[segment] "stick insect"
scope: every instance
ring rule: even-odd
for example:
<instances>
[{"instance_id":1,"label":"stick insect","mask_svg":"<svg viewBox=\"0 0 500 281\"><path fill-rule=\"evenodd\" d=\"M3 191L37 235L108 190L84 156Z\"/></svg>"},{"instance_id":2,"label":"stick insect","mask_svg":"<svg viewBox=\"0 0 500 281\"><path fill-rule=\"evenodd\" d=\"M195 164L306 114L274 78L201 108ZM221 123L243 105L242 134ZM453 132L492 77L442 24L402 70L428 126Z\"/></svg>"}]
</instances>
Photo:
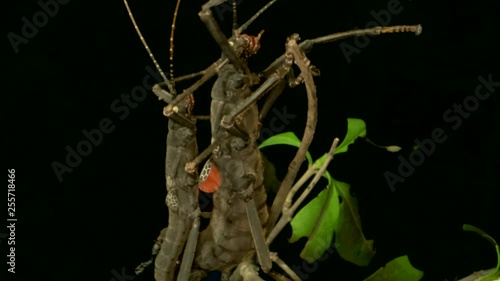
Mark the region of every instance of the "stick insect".
<instances>
[{"instance_id":1,"label":"stick insect","mask_svg":"<svg viewBox=\"0 0 500 281\"><path fill-rule=\"evenodd\" d=\"M133 24L152 59L165 80L153 88L154 93L169 104L164 108L164 115L169 118L169 132L167 140L167 202L170 226L163 230L152 252L158 255L155 262L155 277L157 281L174 280L177 262L184 248L184 254L176 280L201 280L207 271L220 270L227 279L232 270L246 258L250 261L255 253L263 272L268 272L273 276L271 260L276 261L268 250L265 235L273 229L286 197L290 190L315 131L317 112L316 91L312 76L320 74L310 63L305 55L315 44L326 43L352 36L375 35L398 32L412 32L418 35L421 31L420 25L406 26L378 27L333 34L297 43L298 35L291 36L286 45L286 53L260 73L251 73L246 61L259 50L262 32L255 37L242 33L250 24L277 0L272 0L240 27L234 24L232 36L228 39L220 29L210 10L227 0L209 0L202 8L199 16L222 51L222 57L202 72L182 78L202 77L177 96L171 63L170 81L164 75L141 34L126 1L124 0ZM260 122L284 88L286 77L290 86L295 86L305 82L308 96L308 118L301 146L292 162L279 190L270 212L266 205L266 195L263 183L263 164L256 143L259 136ZM212 144L197 156L196 123L191 113L194 101L193 92L215 75L219 76L212 89L212 98L210 118L212 135ZM212 153L208 163L211 170L202 172L202 185L206 178L216 175L218 188L214 195L214 206L209 225L198 237L200 211L197 205L197 166ZM175 9L171 35L170 60L173 56L173 31L180 0ZM293 62L299 66L301 73L297 78L290 75ZM269 93L260 112L255 102ZM233 0L233 18L236 18L236 1ZM193 260L196 271L191 272ZM252 91L252 86L259 86L256 90ZM295 281L298 276L291 274Z\"/></svg>"}]
</instances>

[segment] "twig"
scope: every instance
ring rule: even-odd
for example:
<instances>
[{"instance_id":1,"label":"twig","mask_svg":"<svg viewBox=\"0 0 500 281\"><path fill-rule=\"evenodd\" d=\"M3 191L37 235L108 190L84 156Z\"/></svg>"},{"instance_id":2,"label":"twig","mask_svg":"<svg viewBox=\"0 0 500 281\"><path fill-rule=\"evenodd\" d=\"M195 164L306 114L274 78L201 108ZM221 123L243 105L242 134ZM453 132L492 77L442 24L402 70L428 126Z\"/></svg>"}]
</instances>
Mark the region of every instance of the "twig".
<instances>
[{"instance_id":1,"label":"twig","mask_svg":"<svg viewBox=\"0 0 500 281\"><path fill-rule=\"evenodd\" d=\"M281 268L295 281L302 281L300 277L282 260L279 258L276 252L272 252L271 255L271 260L274 262Z\"/></svg>"},{"instance_id":2,"label":"twig","mask_svg":"<svg viewBox=\"0 0 500 281\"><path fill-rule=\"evenodd\" d=\"M297 182L294 186L290 192L292 192L296 193L297 189L303 185L310 177L317 173L318 169L314 166L316 165L311 165L308 169ZM268 236L266 242L269 246L283 228L286 224L288 222L282 222L282 220L280 220L270 232ZM288 196L285 202L286 205L288 200Z\"/></svg>"},{"instance_id":3,"label":"twig","mask_svg":"<svg viewBox=\"0 0 500 281\"><path fill-rule=\"evenodd\" d=\"M283 210L285 213L285 211L289 211L292 213L296 211L297 209L305 199L312 189L317 183L326 170L331 160L333 159L336 148L339 142L339 138L335 138L327 155L324 162L319 170L314 177L311 182L301 195L289 210ZM293 198L294 194L289 194L288 198Z\"/></svg>"},{"instance_id":4,"label":"twig","mask_svg":"<svg viewBox=\"0 0 500 281\"><path fill-rule=\"evenodd\" d=\"M308 149L312 141L315 132L317 121L317 106L316 87L314 83L313 76L308 64L310 63L305 55L299 48L296 41L300 39L298 35L294 34L287 43L287 52L290 52L294 56L294 61L304 75L304 82L307 90L308 106L306 125L300 146L294 158L288 167L288 171L282 183L271 208L266 229L272 229L276 222L281 212L285 200L295 179L299 169L304 160Z\"/></svg>"},{"instance_id":5,"label":"twig","mask_svg":"<svg viewBox=\"0 0 500 281\"><path fill-rule=\"evenodd\" d=\"M315 164L311 165L302 178L305 178L306 175L309 176L315 173L314 177L306 188L301 195L294 204L290 207L293 198L296 193L303 184L303 182L297 182L287 196L286 203L283 207L283 214L279 221L269 234L267 241L268 245L272 243L273 240L281 231L292 219L293 215L297 209L309 194L313 188L317 183L326 170L329 164L333 158L335 153L336 148L339 142L339 138L335 138L332 143L331 147L321 167L316 172Z\"/></svg>"}]
</instances>

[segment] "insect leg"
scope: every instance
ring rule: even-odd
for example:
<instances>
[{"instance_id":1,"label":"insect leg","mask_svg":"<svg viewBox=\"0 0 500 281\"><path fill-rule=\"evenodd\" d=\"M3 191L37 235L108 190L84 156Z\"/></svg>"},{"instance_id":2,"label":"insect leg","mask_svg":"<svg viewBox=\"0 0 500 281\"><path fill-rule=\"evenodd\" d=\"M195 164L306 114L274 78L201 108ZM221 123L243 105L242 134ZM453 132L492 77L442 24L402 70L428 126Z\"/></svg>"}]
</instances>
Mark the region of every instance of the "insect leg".
<instances>
[{"instance_id":1,"label":"insect leg","mask_svg":"<svg viewBox=\"0 0 500 281\"><path fill-rule=\"evenodd\" d=\"M262 107L259 112L259 120L263 120L267 114L271 107L282 92L285 87L285 79L283 79L278 82L278 84L272 88L270 92L267 96L265 101ZM288 86L292 88L300 84L304 81L303 72L297 77L294 76L292 67L286 75L287 76ZM314 66L310 65L313 76L319 76L319 71Z\"/></svg>"},{"instance_id":2,"label":"insect leg","mask_svg":"<svg viewBox=\"0 0 500 281\"><path fill-rule=\"evenodd\" d=\"M259 111L259 120L262 121L265 117L271 108L271 107L284 90L285 86L285 82L286 81L282 80L274 87L272 89L269 94L268 94L264 103Z\"/></svg>"},{"instance_id":3,"label":"insect leg","mask_svg":"<svg viewBox=\"0 0 500 281\"><path fill-rule=\"evenodd\" d=\"M189 279L191 268L194 258L199 232L200 221L199 217L196 217L192 225L186 245L179 272L177 281L188 281Z\"/></svg>"},{"instance_id":4,"label":"insect leg","mask_svg":"<svg viewBox=\"0 0 500 281\"><path fill-rule=\"evenodd\" d=\"M229 43L228 39L223 33L220 29L217 23L212 14L211 8L216 6L226 1L227 0L210 0L202 6L202 10L199 12L199 16L202 21L206 26L209 32L212 36L221 49L224 55L228 58L230 63L234 65L236 69L242 71L248 75L250 75L250 71L233 49Z\"/></svg>"},{"instance_id":5,"label":"insect leg","mask_svg":"<svg viewBox=\"0 0 500 281\"><path fill-rule=\"evenodd\" d=\"M253 199L249 199L246 203L247 214L250 227L254 242L256 254L260 265L264 272L268 272L272 267L272 262L270 257L270 253L265 241L264 234L261 223L255 203Z\"/></svg>"},{"instance_id":6,"label":"insect leg","mask_svg":"<svg viewBox=\"0 0 500 281\"><path fill-rule=\"evenodd\" d=\"M317 44L329 43L351 37L363 36L367 35L374 36L390 33L404 32L408 32L415 33L415 35L420 35L422 31L421 24L417 25L409 25L387 26L383 27L379 26L371 28L354 30L344 32L340 32L331 34L324 36L319 37L312 39L308 39L299 44L299 49L306 53L312 50L313 46ZM280 68L287 58L283 55L278 58L272 63L261 73L258 75L266 77L270 75Z\"/></svg>"},{"instance_id":7,"label":"insect leg","mask_svg":"<svg viewBox=\"0 0 500 281\"><path fill-rule=\"evenodd\" d=\"M220 59L203 71L204 72L201 78L188 88L184 90L182 94L177 95L164 109L164 114L169 118L173 118L185 125L191 126L193 125L188 125L192 122L183 116L177 113L175 109L180 102L184 100L187 96L192 94L202 85L214 76L217 72L219 68L223 65L227 63L227 59ZM164 99L161 96L160 99Z\"/></svg>"},{"instance_id":8,"label":"insect leg","mask_svg":"<svg viewBox=\"0 0 500 281\"><path fill-rule=\"evenodd\" d=\"M296 41L300 39L297 34L293 34L287 41L286 47L288 56L291 56L301 71L304 76L304 82L306 89L308 101L307 120L304 132L299 149L297 151L295 156L289 165L287 174L283 180L271 208L270 214L267 223L267 228L268 230L272 229L278 218L287 195L295 179L299 169L305 158L306 153L312 141L315 132L317 121L317 106L316 87L313 79L313 75L309 61L302 50L298 46Z\"/></svg>"},{"instance_id":9,"label":"insect leg","mask_svg":"<svg viewBox=\"0 0 500 281\"><path fill-rule=\"evenodd\" d=\"M256 91L255 91L248 97L236 106L233 111L226 115L222 119L221 126L228 130L233 128L235 121L236 116L237 116L254 104L257 100L276 86L277 86L284 77L290 70L293 62L293 58L291 54L287 53L285 62L263 82Z\"/></svg>"},{"instance_id":10,"label":"insect leg","mask_svg":"<svg viewBox=\"0 0 500 281\"><path fill-rule=\"evenodd\" d=\"M195 127L185 126L174 119L169 119L168 125L167 146L166 165L165 169L167 193L166 201L169 212L169 226L166 233L159 253L155 261L155 280L160 281L167 281L174 280L174 273L177 266L177 262L189 236L196 235L197 231L196 222L199 216L197 180L198 180L197 172L187 173L184 169L185 164L196 157L198 151L196 139L196 131ZM194 124L195 122L190 115L194 102L192 95L182 101L176 106L178 115L182 116ZM185 263L182 267L189 272L191 268L192 258L190 264L189 259L189 252L186 252ZM195 233L188 235L190 231Z\"/></svg>"},{"instance_id":11,"label":"insect leg","mask_svg":"<svg viewBox=\"0 0 500 281\"><path fill-rule=\"evenodd\" d=\"M135 274L138 275L142 273L148 266L152 264L155 258L158 254L160 250L161 246L167 230L167 228L164 228L156 240L151 252L151 259L145 262L143 262L138 266L137 266L135 270Z\"/></svg>"}]
</instances>

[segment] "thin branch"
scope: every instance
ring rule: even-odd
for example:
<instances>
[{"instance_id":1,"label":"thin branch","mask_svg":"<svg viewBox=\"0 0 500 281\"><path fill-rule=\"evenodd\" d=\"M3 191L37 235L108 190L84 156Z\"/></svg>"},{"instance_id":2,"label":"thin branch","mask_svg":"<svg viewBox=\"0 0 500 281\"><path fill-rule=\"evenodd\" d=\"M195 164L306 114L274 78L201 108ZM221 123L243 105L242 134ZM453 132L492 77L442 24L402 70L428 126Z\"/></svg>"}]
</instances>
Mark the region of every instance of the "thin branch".
<instances>
[{"instance_id":1,"label":"thin branch","mask_svg":"<svg viewBox=\"0 0 500 281\"><path fill-rule=\"evenodd\" d=\"M271 260L274 262L282 269L295 281L302 281L302 280L286 263L278 257L278 254L274 252L272 252L271 255Z\"/></svg>"},{"instance_id":2,"label":"thin branch","mask_svg":"<svg viewBox=\"0 0 500 281\"><path fill-rule=\"evenodd\" d=\"M328 166L332 159L333 159L336 148L339 142L339 138L335 138L328 153L324 162L319 170L314 177L311 182L301 195L289 210L285 210L294 213L305 199L312 189L314 187L325 172ZM288 195L293 197L294 194L290 194L292 195Z\"/></svg>"},{"instance_id":3,"label":"thin branch","mask_svg":"<svg viewBox=\"0 0 500 281\"><path fill-rule=\"evenodd\" d=\"M297 191L297 189L304 185L305 182L312 176L317 173L318 169L314 166L316 165L311 165L308 169L297 182L292 188L291 192L294 192L294 195ZM278 222L269 234L266 241L267 245L270 245L272 242L281 231L288 222L281 219ZM291 204L291 199L289 200L287 195L287 198L283 206L288 205L288 208L287 206L288 209Z\"/></svg>"},{"instance_id":4,"label":"thin branch","mask_svg":"<svg viewBox=\"0 0 500 281\"><path fill-rule=\"evenodd\" d=\"M295 34L287 41L287 52L291 52L297 65L304 74L304 82L306 86L308 103L307 119L303 137L302 136L301 144L294 158L288 167L288 171L282 183L271 208L267 224L267 229L272 229L276 222L281 212L285 200L295 179L299 169L304 160L308 149L312 141L315 132L317 121L317 105L316 88L311 70L308 65L309 61L303 52L299 48L296 41L300 38Z\"/></svg>"},{"instance_id":5,"label":"thin branch","mask_svg":"<svg viewBox=\"0 0 500 281\"><path fill-rule=\"evenodd\" d=\"M333 158L335 153L336 148L339 142L339 138L335 138L332 143L331 147L322 165L319 169L315 168L316 165L314 164L309 168L301 179L294 186L287 196L286 203L283 207L283 212L282 216L276 225L272 230L269 235L267 241L268 245L271 244L274 239L282 230L292 219L293 215L297 209L309 194L317 183L326 170L329 164ZM294 204L290 207L293 198L296 193L306 180L302 181L303 178L309 177L313 174L315 174L314 178L311 181L307 187L300 196Z\"/></svg>"}]
</instances>

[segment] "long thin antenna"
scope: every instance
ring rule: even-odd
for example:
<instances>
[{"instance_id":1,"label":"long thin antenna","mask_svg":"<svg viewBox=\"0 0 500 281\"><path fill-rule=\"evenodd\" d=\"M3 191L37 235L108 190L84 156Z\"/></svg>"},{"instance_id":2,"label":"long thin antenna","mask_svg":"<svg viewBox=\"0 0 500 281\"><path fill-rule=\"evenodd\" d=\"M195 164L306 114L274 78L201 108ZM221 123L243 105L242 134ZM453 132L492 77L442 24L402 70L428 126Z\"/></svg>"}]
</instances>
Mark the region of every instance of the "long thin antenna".
<instances>
[{"instance_id":1,"label":"long thin antenna","mask_svg":"<svg viewBox=\"0 0 500 281\"><path fill-rule=\"evenodd\" d=\"M236 32L238 29L237 12L237 4L236 0L234 0L232 1L233 17L233 32ZM238 35L240 34L235 34Z\"/></svg>"},{"instance_id":2,"label":"long thin antenna","mask_svg":"<svg viewBox=\"0 0 500 281\"><path fill-rule=\"evenodd\" d=\"M169 90L173 90L169 80L167 78L165 74L156 60L153 54L145 40L137 24L136 23L135 19L129 6L127 0L123 0L123 1L128 12L128 14L139 37L144 46L153 62L156 68L159 72L165 83L169 89Z\"/></svg>"},{"instance_id":3,"label":"long thin antenna","mask_svg":"<svg viewBox=\"0 0 500 281\"><path fill-rule=\"evenodd\" d=\"M272 0L269 2L255 14L246 22L240 27L238 29L238 34L240 34L254 21L266 10L278 0Z\"/></svg>"},{"instance_id":4,"label":"long thin antenna","mask_svg":"<svg viewBox=\"0 0 500 281\"><path fill-rule=\"evenodd\" d=\"M176 96L175 84L174 77L174 61L173 63L174 57L174 34L177 16L181 0L178 0L175 8L171 27L170 44L170 79L172 84L171 95Z\"/></svg>"}]
</instances>

